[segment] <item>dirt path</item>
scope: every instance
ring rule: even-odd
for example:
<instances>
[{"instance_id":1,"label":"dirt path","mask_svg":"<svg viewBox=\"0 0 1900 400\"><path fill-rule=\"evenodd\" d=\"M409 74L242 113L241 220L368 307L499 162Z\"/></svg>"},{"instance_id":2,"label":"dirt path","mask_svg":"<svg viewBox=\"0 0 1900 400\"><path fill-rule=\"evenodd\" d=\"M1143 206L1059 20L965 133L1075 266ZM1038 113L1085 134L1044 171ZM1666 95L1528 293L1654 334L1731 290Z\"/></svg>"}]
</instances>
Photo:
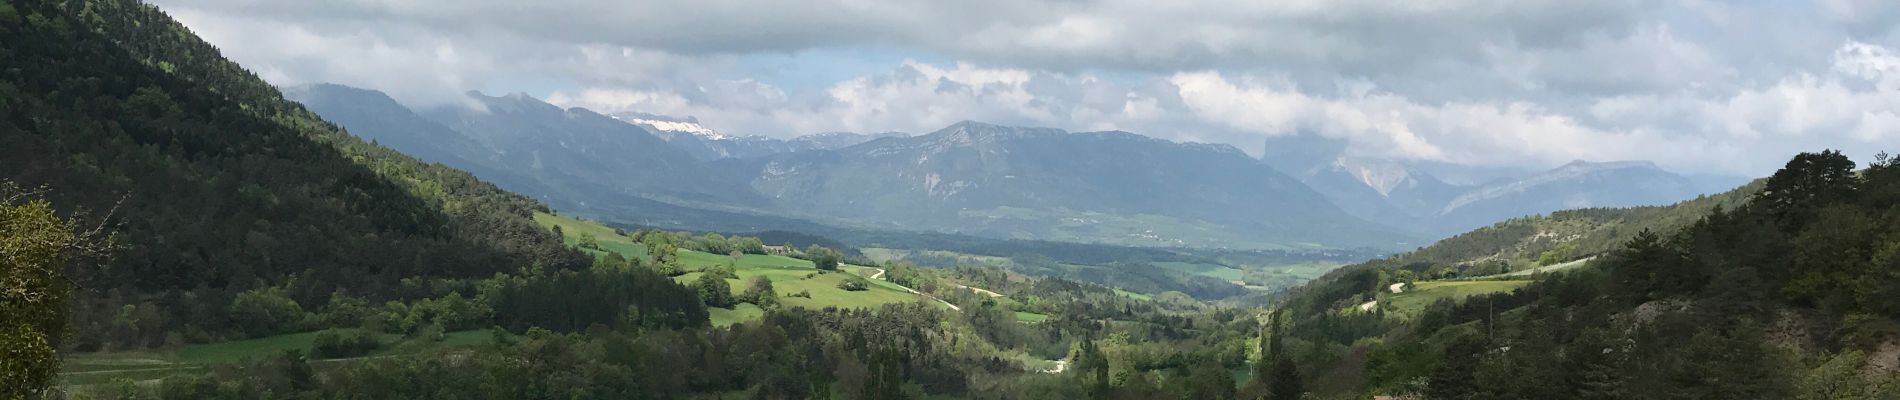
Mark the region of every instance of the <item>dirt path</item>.
<instances>
[{"instance_id":1,"label":"dirt path","mask_svg":"<svg viewBox=\"0 0 1900 400\"><path fill-rule=\"evenodd\" d=\"M969 286L958 284L951 284L951 285L958 288L965 289L969 290L992 297L1004 297L1004 295L996 292L981 288Z\"/></svg>"}]
</instances>

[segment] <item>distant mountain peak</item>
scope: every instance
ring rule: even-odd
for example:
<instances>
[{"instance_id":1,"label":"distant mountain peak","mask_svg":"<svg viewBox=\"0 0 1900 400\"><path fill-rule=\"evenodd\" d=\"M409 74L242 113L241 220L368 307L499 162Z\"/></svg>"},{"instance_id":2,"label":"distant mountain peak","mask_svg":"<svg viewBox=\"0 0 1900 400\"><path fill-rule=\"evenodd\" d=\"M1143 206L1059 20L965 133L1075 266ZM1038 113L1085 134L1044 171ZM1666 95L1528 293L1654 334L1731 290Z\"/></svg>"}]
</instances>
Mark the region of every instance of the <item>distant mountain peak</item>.
<instances>
[{"instance_id":1,"label":"distant mountain peak","mask_svg":"<svg viewBox=\"0 0 1900 400\"><path fill-rule=\"evenodd\" d=\"M1385 196L1390 196L1394 189L1414 179L1415 172L1410 168L1400 163L1383 160L1361 159L1346 157L1335 158L1332 165L1346 172L1364 184Z\"/></svg>"},{"instance_id":2,"label":"distant mountain peak","mask_svg":"<svg viewBox=\"0 0 1900 400\"><path fill-rule=\"evenodd\" d=\"M1595 162L1576 160L1559 167L1516 180L1500 182L1480 187L1453 199L1441 209L1441 214L1448 214L1472 204L1525 193L1575 191L1567 196L1558 196L1552 198L1564 198L1566 208L1662 204L1683 199L1694 195L1693 184L1681 176L1662 169L1648 161L1627 161ZM1603 181L1617 182L1616 186L1604 186ZM1634 190L1628 194L1617 190Z\"/></svg>"},{"instance_id":3,"label":"distant mountain peak","mask_svg":"<svg viewBox=\"0 0 1900 400\"><path fill-rule=\"evenodd\" d=\"M1001 139L1027 137L1031 136L1065 134L1069 132L1060 129L1040 127L1012 127L968 120L963 120L927 135L934 136L947 141L959 141L982 142Z\"/></svg>"},{"instance_id":4,"label":"distant mountain peak","mask_svg":"<svg viewBox=\"0 0 1900 400\"><path fill-rule=\"evenodd\" d=\"M1662 169L1651 161L1643 160L1611 161L1597 162L1578 159L1565 164L1557 169L1577 169L1600 170L1631 168L1641 168Z\"/></svg>"}]
</instances>

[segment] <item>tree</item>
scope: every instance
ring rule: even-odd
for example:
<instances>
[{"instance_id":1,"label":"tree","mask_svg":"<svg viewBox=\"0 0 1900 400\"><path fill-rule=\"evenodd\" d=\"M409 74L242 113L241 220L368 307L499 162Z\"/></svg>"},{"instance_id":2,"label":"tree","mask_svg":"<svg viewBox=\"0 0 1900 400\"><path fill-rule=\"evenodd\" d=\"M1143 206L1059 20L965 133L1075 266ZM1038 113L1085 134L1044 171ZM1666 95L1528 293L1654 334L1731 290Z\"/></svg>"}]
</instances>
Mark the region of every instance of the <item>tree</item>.
<instances>
[{"instance_id":1,"label":"tree","mask_svg":"<svg viewBox=\"0 0 1900 400\"><path fill-rule=\"evenodd\" d=\"M1091 399L1107 399L1112 395L1109 377L1109 362L1104 352L1091 340L1080 340L1077 349L1071 359L1071 369L1077 371L1084 384Z\"/></svg>"},{"instance_id":2,"label":"tree","mask_svg":"<svg viewBox=\"0 0 1900 400\"><path fill-rule=\"evenodd\" d=\"M1612 265L1612 274L1620 290L1628 295L1628 300L1637 302L1648 300L1654 292L1670 290L1692 279L1683 275L1693 272L1684 265L1682 253L1671 247L1657 234L1646 229L1627 242L1619 254L1620 258Z\"/></svg>"},{"instance_id":3,"label":"tree","mask_svg":"<svg viewBox=\"0 0 1900 400\"><path fill-rule=\"evenodd\" d=\"M752 278L744 294L744 300L752 303L764 309L771 309L778 305L777 295L771 280L763 276L759 276Z\"/></svg>"},{"instance_id":4,"label":"tree","mask_svg":"<svg viewBox=\"0 0 1900 400\"><path fill-rule=\"evenodd\" d=\"M1474 373L1480 365L1482 356L1489 350L1489 344L1481 335L1474 333L1466 333L1452 340L1447 346L1439 364L1433 370L1428 377L1425 398L1434 400L1449 399L1470 399L1478 388Z\"/></svg>"},{"instance_id":5,"label":"tree","mask_svg":"<svg viewBox=\"0 0 1900 400\"><path fill-rule=\"evenodd\" d=\"M47 201L28 199L29 195L9 183L0 182L0 398L36 398L45 394L55 381L60 362L56 353L66 336L69 288L63 273L76 250L90 251L104 246L90 243L99 231L77 232L73 221L60 219Z\"/></svg>"},{"instance_id":6,"label":"tree","mask_svg":"<svg viewBox=\"0 0 1900 400\"><path fill-rule=\"evenodd\" d=\"M1282 358L1274 364L1271 384L1269 394L1271 400L1296 400L1302 397L1305 391L1303 384L1296 365L1289 359Z\"/></svg>"},{"instance_id":7,"label":"tree","mask_svg":"<svg viewBox=\"0 0 1900 400\"><path fill-rule=\"evenodd\" d=\"M1836 202L1848 200L1859 187L1859 179L1854 171L1855 163L1838 151L1828 150L1820 153L1801 153L1788 162L1783 168L1770 177L1761 192L1756 194L1755 203L1765 208L1769 214L1781 221L1784 228L1800 227L1811 212L1819 207Z\"/></svg>"},{"instance_id":8,"label":"tree","mask_svg":"<svg viewBox=\"0 0 1900 400\"><path fill-rule=\"evenodd\" d=\"M703 303L710 307L729 308L733 303L730 286L724 278L708 273L700 276L694 283L694 287Z\"/></svg>"},{"instance_id":9,"label":"tree","mask_svg":"<svg viewBox=\"0 0 1900 400\"><path fill-rule=\"evenodd\" d=\"M1900 378L1875 374L1866 374L1861 369L1867 358L1864 353L1856 350L1839 354L1817 367L1807 372L1798 382L1796 398L1804 400L1858 400L1891 399L1900 396Z\"/></svg>"},{"instance_id":10,"label":"tree","mask_svg":"<svg viewBox=\"0 0 1900 400\"><path fill-rule=\"evenodd\" d=\"M764 254L766 253L764 245L762 241L756 237L742 237L737 240L737 250L751 254Z\"/></svg>"},{"instance_id":11,"label":"tree","mask_svg":"<svg viewBox=\"0 0 1900 400\"><path fill-rule=\"evenodd\" d=\"M705 252L716 254L727 253L731 246L729 241L724 237L716 233L707 233L698 239L699 244Z\"/></svg>"},{"instance_id":12,"label":"tree","mask_svg":"<svg viewBox=\"0 0 1900 400\"><path fill-rule=\"evenodd\" d=\"M805 252L805 257L814 263L815 267L821 270L833 271L837 270L842 260L842 254L835 250L821 246L811 244Z\"/></svg>"},{"instance_id":13,"label":"tree","mask_svg":"<svg viewBox=\"0 0 1900 400\"><path fill-rule=\"evenodd\" d=\"M681 269L678 258L678 247L671 235L663 232L647 232L642 235L642 242L646 247L656 269L669 276L675 275Z\"/></svg>"},{"instance_id":14,"label":"tree","mask_svg":"<svg viewBox=\"0 0 1900 400\"><path fill-rule=\"evenodd\" d=\"M295 300L288 297L287 291L279 287L265 287L247 291L238 295L227 309L228 313L243 332L252 337L261 337L301 329L301 324L309 317Z\"/></svg>"},{"instance_id":15,"label":"tree","mask_svg":"<svg viewBox=\"0 0 1900 400\"><path fill-rule=\"evenodd\" d=\"M1792 277L1783 290L1795 300L1824 306L1839 310L1852 306L1857 292L1871 292L1873 287L1891 286L1893 282L1872 281L1876 271L1869 262L1879 250L1877 239L1887 227L1872 213L1856 205L1842 204L1823 208L1813 214L1814 222L1805 227L1793 240ZM1863 286L1870 286L1868 290L1857 290Z\"/></svg>"}]
</instances>

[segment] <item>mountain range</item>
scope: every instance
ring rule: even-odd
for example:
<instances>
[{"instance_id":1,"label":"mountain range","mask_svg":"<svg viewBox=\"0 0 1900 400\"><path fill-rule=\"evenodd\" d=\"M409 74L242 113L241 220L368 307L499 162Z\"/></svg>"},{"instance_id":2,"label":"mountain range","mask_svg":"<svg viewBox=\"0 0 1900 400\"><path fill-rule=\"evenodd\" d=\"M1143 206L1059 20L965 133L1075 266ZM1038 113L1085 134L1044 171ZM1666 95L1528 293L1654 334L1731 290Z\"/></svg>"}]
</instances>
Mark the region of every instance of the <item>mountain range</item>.
<instances>
[{"instance_id":1,"label":"mountain range","mask_svg":"<svg viewBox=\"0 0 1900 400\"><path fill-rule=\"evenodd\" d=\"M1435 238L1466 231L1512 218L1572 209L1660 205L1725 191L1747 182L1747 178L1715 175L1688 176L1669 172L1648 161L1620 161L1596 162L1577 160L1549 170L1536 171L1507 168L1462 166L1448 163L1378 159L1345 155L1345 141L1308 134L1297 134L1267 140L1262 160L1299 178L1354 216L1385 223ZM1455 184L1437 177L1438 173L1459 177Z\"/></svg>"},{"instance_id":2,"label":"mountain range","mask_svg":"<svg viewBox=\"0 0 1900 400\"><path fill-rule=\"evenodd\" d=\"M1338 245L1384 246L1412 239L1345 214L1310 189L1230 146L1172 142L1125 132L1073 133L1055 129L1008 127L965 121L925 135L882 139L832 151L790 153L738 163L749 164L752 187L786 208L839 218L877 221L900 228L938 227L981 236L1096 241L1126 244L1181 246L1192 244L1243 246L1250 240L1289 243L1308 241Z\"/></svg>"},{"instance_id":3,"label":"mountain range","mask_svg":"<svg viewBox=\"0 0 1900 400\"><path fill-rule=\"evenodd\" d=\"M900 132L869 134L846 132L830 132L807 135L791 139L780 139L754 135L732 136L704 127L693 117L673 117L634 112L608 114L613 118L647 129L650 133L686 152L696 159L703 161L732 158L750 158L802 151L837 149L885 137L909 136Z\"/></svg>"},{"instance_id":4,"label":"mountain range","mask_svg":"<svg viewBox=\"0 0 1900 400\"><path fill-rule=\"evenodd\" d=\"M1363 247L1401 249L1505 219L1566 209L1664 204L1734 187L1742 178L1682 176L1645 162L1574 162L1546 171L1348 156L1344 141L1307 134L1270 138L1258 159L1228 145L1174 142L1127 132L1069 132L1057 129L998 126L968 120L927 134L830 132L785 139L729 134L708 128L695 118L629 112L604 115L580 108L564 109L521 94L498 96L469 92L470 104L411 110L377 91L333 85L288 88L285 95L356 134L421 158L468 170L557 207L636 224L709 229L782 229L818 225L967 234L988 237L1136 245L1259 248Z\"/></svg>"}]
</instances>

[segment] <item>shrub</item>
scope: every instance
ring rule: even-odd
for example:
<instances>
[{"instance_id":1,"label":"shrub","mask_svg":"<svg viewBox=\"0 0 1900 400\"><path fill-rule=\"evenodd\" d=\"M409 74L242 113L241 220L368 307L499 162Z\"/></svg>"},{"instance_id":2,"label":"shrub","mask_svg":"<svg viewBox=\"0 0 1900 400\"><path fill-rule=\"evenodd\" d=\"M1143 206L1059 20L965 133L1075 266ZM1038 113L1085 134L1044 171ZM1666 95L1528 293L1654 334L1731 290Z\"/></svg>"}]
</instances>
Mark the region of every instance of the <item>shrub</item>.
<instances>
[{"instance_id":1,"label":"shrub","mask_svg":"<svg viewBox=\"0 0 1900 400\"><path fill-rule=\"evenodd\" d=\"M300 305L289 297L285 289L278 287L265 287L246 291L238 295L227 308L227 312L242 331L251 337L262 337L287 332L297 331L308 317Z\"/></svg>"},{"instance_id":2,"label":"shrub","mask_svg":"<svg viewBox=\"0 0 1900 400\"><path fill-rule=\"evenodd\" d=\"M347 335L334 329L330 329L319 333L313 344L311 353L318 358L347 358L367 355L382 346L380 339L372 332L359 330Z\"/></svg>"},{"instance_id":3,"label":"shrub","mask_svg":"<svg viewBox=\"0 0 1900 400\"><path fill-rule=\"evenodd\" d=\"M694 283L694 287L702 301L708 307L730 308L734 304L729 285L722 277L709 273L700 276Z\"/></svg>"},{"instance_id":4,"label":"shrub","mask_svg":"<svg viewBox=\"0 0 1900 400\"><path fill-rule=\"evenodd\" d=\"M703 272L707 275L714 276L723 279L738 279L736 272L736 266L729 263L728 264L711 266L704 269Z\"/></svg>"},{"instance_id":5,"label":"shrub","mask_svg":"<svg viewBox=\"0 0 1900 400\"><path fill-rule=\"evenodd\" d=\"M777 306L778 301L776 292L770 280L762 276L752 278L743 296L743 300L754 304L762 308L769 309Z\"/></svg>"},{"instance_id":6,"label":"shrub","mask_svg":"<svg viewBox=\"0 0 1900 400\"><path fill-rule=\"evenodd\" d=\"M838 288L848 291L863 291L868 289L866 285L861 279L851 279L841 282L838 286Z\"/></svg>"}]
</instances>

